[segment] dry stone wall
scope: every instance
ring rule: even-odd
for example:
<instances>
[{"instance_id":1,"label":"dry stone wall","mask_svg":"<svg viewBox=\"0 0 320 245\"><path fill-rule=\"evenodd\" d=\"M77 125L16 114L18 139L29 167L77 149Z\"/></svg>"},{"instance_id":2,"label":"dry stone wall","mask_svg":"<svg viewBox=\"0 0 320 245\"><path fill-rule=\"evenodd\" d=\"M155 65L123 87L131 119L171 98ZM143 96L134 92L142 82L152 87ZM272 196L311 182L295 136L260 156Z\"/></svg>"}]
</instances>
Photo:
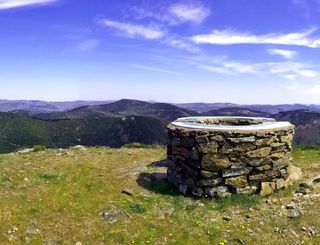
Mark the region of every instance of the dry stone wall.
<instances>
[{"instance_id":1,"label":"dry stone wall","mask_svg":"<svg viewBox=\"0 0 320 245\"><path fill-rule=\"evenodd\" d=\"M259 194L264 196L286 187L286 180L288 177L288 167L292 162L291 152L294 133L294 127L291 123L286 123L279 125L274 120L257 118L221 118L211 117L209 118L186 118L180 119L168 125L168 131L169 137L167 149L168 161L168 171L167 173L168 181L174 185L185 195L190 194L197 196L219 197L229 195L232 193L255 194Z\"/></svg>"}]
</instances>

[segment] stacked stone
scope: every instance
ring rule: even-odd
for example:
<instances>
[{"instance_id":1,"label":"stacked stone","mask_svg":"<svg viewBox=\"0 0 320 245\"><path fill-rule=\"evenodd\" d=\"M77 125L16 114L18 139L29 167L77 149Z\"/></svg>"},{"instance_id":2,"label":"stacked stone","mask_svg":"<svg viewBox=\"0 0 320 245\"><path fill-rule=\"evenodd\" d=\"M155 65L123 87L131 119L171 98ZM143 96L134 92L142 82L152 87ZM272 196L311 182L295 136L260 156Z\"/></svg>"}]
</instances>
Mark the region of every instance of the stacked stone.
<instances>
[{"instance_id":1,"label":"stacked stone","mask_svg":"<svg viewBox=\"0 0 320 245\"><path fill-rule=\"evenodd\" d=\"M171 124L168 126L169 138L167 150L168 158L168 181L177 187L184 194L191 194L197 196L221 197L234 193L267 195L281 189L285 188L288 175L288 167L292 162L291 154L294 131L294 125L283 128L276 128L272 130L253 130L240 132L236 130L226 130L192 129L175 126Z\"/></svg>"}]
</instances>

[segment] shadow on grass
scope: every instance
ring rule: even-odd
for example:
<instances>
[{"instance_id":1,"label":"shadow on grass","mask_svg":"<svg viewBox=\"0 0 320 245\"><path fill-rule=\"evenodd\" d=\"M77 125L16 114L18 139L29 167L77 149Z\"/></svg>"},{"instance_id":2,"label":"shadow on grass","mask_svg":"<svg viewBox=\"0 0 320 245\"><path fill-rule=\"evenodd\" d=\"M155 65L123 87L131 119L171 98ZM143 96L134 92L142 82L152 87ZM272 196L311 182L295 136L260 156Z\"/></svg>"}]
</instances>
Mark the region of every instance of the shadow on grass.
<instances>
[{"instance_id":1,"label":"shadow on grass","mask_svg":"<svg viewBox=\"0 0 320 245\"><path fill-rule=\"evenodd\" d=\"M138 185L150 191L158 194L174 196L178 196L181 194L176 190L178 189L167 181L167 176L166 172L161 171L163 172L158 171L160 172L155 172L151 173L147 172L140 173L136 181ZM148 167L157 167L161 168L166 167L166 160L161 160L163 161L159 161L151 163Z\"/></svg>"}]
</instances>

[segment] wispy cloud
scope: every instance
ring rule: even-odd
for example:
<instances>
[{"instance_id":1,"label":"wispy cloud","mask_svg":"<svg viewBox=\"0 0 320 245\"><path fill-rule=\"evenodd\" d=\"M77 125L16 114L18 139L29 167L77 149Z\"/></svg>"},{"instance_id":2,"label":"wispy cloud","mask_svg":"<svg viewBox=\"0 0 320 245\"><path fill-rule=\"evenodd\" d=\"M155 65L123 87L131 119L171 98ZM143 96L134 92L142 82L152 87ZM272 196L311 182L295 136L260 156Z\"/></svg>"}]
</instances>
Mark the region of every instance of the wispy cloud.
<instances>
[{"instance_id":1,"label":"wispy cloud","mask_svg":"<svg viewBox=\"0 0 320 245\"><path fill-rule=\"evenodd\" d=\"M199 68L217 73L223 74L227 74L232 75L230 74L246 73L248 74L257 73L257 69L256 65L244 64L237 62L220 62L222 63L215 62L215 64L198 64Z\"/></svg>"},{"instance_id":2,"label":"wispy cloud","mask_svg":"<svg viewBox=\"0 0 320 245\"><path fill-rule=\"evenodd\" d=\"M187 1L170 4L164 4L162 3L154 4L142 7L143 6L130 6L130 13L134 18L139 20L142 19L151 19L157 22L163 23L167 25L172 26L178 25L189 22L190 23L199 24L205 20L211 13L211 10L204 5L201 1L195 0Z\"/></svg>"},{"instance_id":3,"label":"wispy cloud","mask_svg":"<svg viewBox=\"0 0 320 245\"><path fill-rule=\"evenodd\" d=\"M58 1L56 0L0 0L0 10L3 9L9 9L22 7L26 6L37 5L43 5L47 4Z\"/></svg>"},{"instance_id":4,"label":"wispy cloud","mask_svg":"<svg viewBox=\"0 0 320 245\"><path fill-rule=\"evenodd\" d=\"M166 73L168 74L181 76L185 74L183 73L177 72L169 70L158 68L148 66L140 65L133 65L134 68L135 66L135 68L144 70L157 72Z\"/></svg>"},{"instance_id":5,"label":"wispy cloud","mask_svg":"<svg viewBox=\"0 0 320 245\"><path fill-rule=\"evenodd\" d=\"M116 29L129 36L130 37L140 37L146 39L158 39L162 38L165 34L166 33L165 31L160 29L159 27L150 25L148 26L129 23L115 21L107 19L103 19L99 22L102 23L104 26Z\"/></svg>"},{"instance_id":6,"label":"wispy cloud","mask_svg":"<svg viewBox=\"0 0 320 245\"><path fill-rule=\"evenodd\" d=\"M192 42L191 44L190 41L179 38L176 38L168 37L164 39L163 43L176 48L180 49L185 50L192 53L198 53L201 51L199 47L195 46Z\"/></svg>"},{"instance_id":7,"label":"wispy cloud","mask_svg":"<svg viewBox=\"0 0 320 245\"><path fill-rule=\"evenodd\" d=\"M287 59L292 59L296 57L297 53L297 52L292 50L278 49L270 49L268 50L269 54L274 55L278 55L283 57Z\"/></svg>"},{"instance_id":8,"label":"wispy cloud","mask_svg":"<svg viewBox=\"0 0 320 245\"><path fill-rule=\"evenodd\" d=\"M283 62L276 62L254 63L245 63L240 61L236 61L230 60L226 57L216 58L212 58L210 59L206 57L203 58L195 57L195 59L190 58L190 63L196 66L201 69L212 72L220 74L229 75L250 74L254 74L256 76L267 76L274 75L278 76L287 80L293 80L302 79L315 80L320 79L319 67L309 64L302 63L289 61Z\"/></svg>"},{"instance_id":9,"label":"wispy cloud","mask_svg":"<svg viewBox=\"0 0 320 245\"><path fill-rule=\"evenodd\" d=\"M83 52L88 51L94 49L99 46L100 42L98 40L94 39L90 39L86 40L78 44L77 48L78 50Z\"/></svg>"},{"instance_id":10,"label":"wispy cloud","mask_svg":"<svg viewBox=\"0 0 320 245\"><path fill-rule=\"evenodd\" d=\"M210 9L206 8L201 2L194 2L192 3L177 3L172 5L168 8L170 14L182 22L187 22L200 23L209 16L211 12Z\"/></svg>"},{"instance_id":11,"label":"wispy cloud","mask_svg":"<svg viewBox=\"0 0 320 245\"><path fill-rule=\"evenodd\" d=\"M245 44L265 44L288 45L303 46L312 48L316 48L320 47L320 37L315 38L310 36L316 31L316 28L312 28L302 32L298 32L283 34L279 34L273 33L262 35L256 35L248 33L241 33L230 30L215 30L208 34L204 34L192 36L191 40L198 44L207 44L222 45Z\"/></svg>"}]
</instances>

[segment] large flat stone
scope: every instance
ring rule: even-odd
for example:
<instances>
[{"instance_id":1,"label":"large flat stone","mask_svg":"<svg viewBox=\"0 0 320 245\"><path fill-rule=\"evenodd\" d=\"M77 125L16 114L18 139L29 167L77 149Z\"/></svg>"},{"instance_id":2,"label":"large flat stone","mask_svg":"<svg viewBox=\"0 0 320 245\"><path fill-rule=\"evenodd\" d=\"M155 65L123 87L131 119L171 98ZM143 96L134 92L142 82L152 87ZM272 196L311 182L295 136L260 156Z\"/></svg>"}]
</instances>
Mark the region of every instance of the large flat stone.
<instances>
[{"instance_id":1,"label":"large flat stone","mask_svg":"<svg viewBox=\"0 0 320 245\"><path fill-rule=\"evenodd\" d=\"M248 175L250 173L253 168L251 167L247 167L243 168L232 168L226 169L222 171L222 175L224 178L229 177L244 175Z\"/></svg>"},{"instance_id":2,"label":"large flat stone","mask_svg":"<svg viewBox=\"0 0 320 245\"><path fill-rule=\"evenodd\" d=\"M252 158L260 158L267 157L270 153L272 149L271 147L262 147L264 148L259 148L259 149L247 152L246 155Z\"/></svg>"},{"instance_id":3,"label":"large flat stone","mask_svg":"<svg viewBox=\"0 0 320 245\"><path fill-rule=\"evenodd\" d=\"M246 176L237 176L239 177L235 177L227 178L225 180L225 184L230 186L235 187L242 188L248 185L247 179Z\"/></svg>"},{"instance_id":4,"label":"large flat stone","mask_svg":"<svg viewBox=\"0 0 320 245\"><path fill-rule=\"evenodd\" d=\"M230 142L239 143L250 142L254 142L256 140L255 136L250 136L248 137L231 138L228 138L228 140L232 141Z\"/></svg>"},{"instance_id":5,"label":"large flat stone","mask_svg":"<svg viewBox=\"0 0 320 245\"><path fill-rule=\"evenodd\" d=\"M204 170L213 171L219 171L228 168L231 164L231 163L228 158L224 155L218 154L207 154L203 156L201 163L201 165Z\"/></svg>"},{"instance_id":6,"label":"large flat stone","mask_svg":"<svg viewBox=\"0 0 320 245\"><path fill-rule=\"evenodd\" d=\"M280 172L279 171L271 170L266 170L268 171L264 171L260 173L252 174L249 176L249 179L252 181L265 181L272 180L280 176Z\"/></svg>"}]
</instances>

